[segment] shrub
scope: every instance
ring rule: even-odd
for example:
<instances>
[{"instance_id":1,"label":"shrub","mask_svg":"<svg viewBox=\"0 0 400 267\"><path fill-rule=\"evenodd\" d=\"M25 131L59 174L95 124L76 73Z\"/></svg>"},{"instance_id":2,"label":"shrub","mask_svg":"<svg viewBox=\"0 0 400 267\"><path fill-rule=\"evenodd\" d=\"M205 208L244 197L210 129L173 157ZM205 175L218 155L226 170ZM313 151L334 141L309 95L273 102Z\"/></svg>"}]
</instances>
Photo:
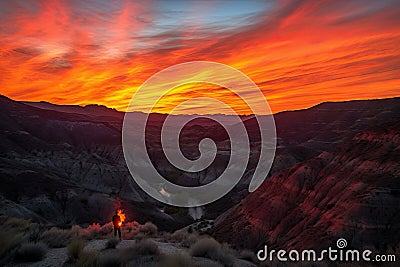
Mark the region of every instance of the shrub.
<instances>
[{"instance_id":1,"label":"shrub","mask_svg":"<svg viewBox=\"0 0 400 267\"><path fill-rule=\"evenodd\" d=\"M77 260L82 252L85 245L85 243L83 240L79 239L75 239L68 245L67 250L67 254L70 260L75 261Z\"/></svg>"},{"instance_id":2,"label":"shrub","mask_svg":"<svg viewBox=\"0 0 400 267\"><path fill-rule=\"evenodd\" d=\"M122 237L125 239L134 239L137 234L138 234L139 230L139 223L138 223L135 221L131 222L126 222L122 228Z\"/></svg>"},{"instance_id":3,"label":"shrub","mask_svg":"<svg viewBox=\"0 0 400 267\"><path fill-rule=\"evenodd\" d=\"M217 261L221 263L225 266L232 266L234 262L234 258L230 253L230 251L228 251L222 248L222 247L215 239L211 238L203 238L199 240L191 247L190 251L190 255L192 256L199 257L203 257L211 259Z\"/></svg>"},{"instance_id":4,"label":"shrub","mask_svg":"<svg viewBox=\"0 0 400 267\"><path fill-rule=\"evenodd\" d=\"M160 264L160 266L167 267L186 266L195 266L195 264L191 257L187 254L169 254L171 255L166 255L163 259Z\"/></svg>"},{"instance_id":5,"label":"shrub","mask_svg":"<svg viewBox=\"0 0 400 267\"><path fill-rule=\"evenodd\" d=\"M110 222L106 224L105 224L100 228L99 233L102 236L107 236L111 233L113 232L113 224L114 223Z\"/></svg>"},{"instance_id":6,"label":"shrub","mask_svg":"<svg viewBox=\"0 0 400 267\"><path fill-rule=\"evenodd\" d=\"M0 230L0 238L1 242L0 251L0 258L6 257L7 253L8 253L18 246L24 239L25 238L23 233L19 232L18 229L14 229L4 228L2 227Z\"/></svg>"},{"instance_id":7,"label":"shrub","mask_svg":"<svg viewBox=\"0 0 400 267\"><path fill-rule=\"evenodd\" d=\"M220 250L221 246L215 239L211 238L202 238L192 246L190 250L190 254L193 256L202 257L206 257L208 258L219 250Z\"/></svg>"},{"instance_id":8,"label":"shrub","mask_svg":"<svg viewBox=\"0 0 400 267\"><path fill-rule=\"evenodd\" d=\"M119 240L115 238L111 238L113 239L109 239L106 244L105 248L108 249L115 249L119 242Z\"/></svg>"},{"instance_id":9,"label":"shrub","mask_svg":"<svg viewBox=\"0 0 400 267\"><path fill-rule=\"evenodd\" d=\"M83 234L84 234L86 239L94 239L99 237L100 235L101 237L101 228L100 224L96 223L94 223L90 225L85 229L84 230Z\"/></svg>"},{"instance_id":10,"label":"shrub","mask_svg":"<svg viewBox=\"0 0 400 267\"><path fill-rule=\"evenodd\" d=\"M183 240L187 238L188 234L186 231L181 230L177 230L172 234L168 236L167 237L169 242L179 243L183 241Z\"/></svg>"},{"instance_id":11,"label":"shrub","mask_svg":"<svg viewBox=\"0 0 400 267\"><path fill-rule=\"evenodd\" d=\"M30 225L30 221L25 219L12 217L5 216L1 216L1 219L0 219L2 226L8 228L13 228L23 230L28 230Z\"/></svg>"},{"instance_id":12,"label":"shrub","mask_svg":"<svg viewBox=\"0 0 400 267\"><path fill-rule=\"evenodd\" d=\"M157 235L158 230L157 226L150 222L146 222L144 225L140 225L139 228L139 232L145 234L147 236L153 236Z\"/></svg>"},{"instance_id":13,"label":"shrub","mask_svg":"<svg viewBox=\"0 0 400 267\"><path fill-rule=\"evenodd\" d=\"M181 246L189 248L190 247L198 241L199 237L197 233L189 233L186 231L182 230L178 230L171 234L169 233L163 233L162 236L163 240L167 242L179 243L182 245Z\"/></svg>"},{"instance_id":14,"label":"shrub","mask_svg":"<svg viewBox=\"0 0 400 267\"><path fill-rule=\"evenodd\" d=\"M0 249L0 258L12 257L12 252L15 252L18 245L22 242L30 240L31 233L30 228L31 225L29 220L18 218L11 217L2 215L4 216L0 216L0 240L1 244Z\"/></svg>"},{"instance_id":15,"label":"shrub","mask_svg":"<svg viewBox=\"0 0 400 267\"><path fill-rule=\"evenodd\" d=\"M99 256L98 252L90 251L91 252L86 251L82 251L79 256L79 257L75 263L74 266L79 267L98 267L99 265Z\"/></svg>"},{"instance_id":16,"label":"shrub","mask_svg":"<svg viewBox=\"0 0 400 267\"><path fill-rule=\"evenodd\" d=\"M142 233L137 233L139 234L136 234L134 238L136 239L134 240L141 241L147 239L147 236L146 235Z\"/></svg>"},{"instance_id":17,"label":"shrub","mask_svg":"<svg viewBox=\"0 0 400 267\"><path fill-rule=\"evenodd\" d=\"M100 266L103 267L117 267L122 265L122 261L120 256L119 255L111 254L105 254L100 257Z\"/></svg>"},{"instance_id":18,"label":"shrub","mask_svg":"<svg viewBox=\"0 0 400 267\"><path fill-rule=\"evenodd\" d=\"M77 225L73 225L71 228L71 236L74 237L78 237L82 235L83 229L81 226Z\"/></svg>"},{"instance_id":19,"label":"shrub","mask_svg":"<svg viewBox=\"0 0 400 267\"><path fill-rule=\"evenodd\" d=\"M26 262L32 262L41 261L45 256L47 252L47 246L43 242L39 242L37 243L26 243L22 244L20 248L17 251L17 252L15 256L16 260Z\"/></svg>"},{"instance_id":20,"label":"shrub","mask_svg":"<svg viewBox=\"0 0 400 267\"><path fill-rule=\"evenodd\" d=\"M144 240L139 242L128 248L124 249L121 253L121 258L123 258L125 262L127 262L133 259L137 256L157 256L161 254L159 249L157 245L153 242L148 240Z\"/></svg>"},{"instance_id":21,"label":"shrub","mask_svg":"<svg viewBox=\"0 0 400 267\"><path fill-rule=\"evenodd\" d=\"M52 227L52 228L42 233L40 239L44 242L50 247L53 248L57 248L66 247L70 241L72 237L72 230L60 229L56 227Z\"/></svg>"},{"instance_id":22,"label":"shrub","mask_svg":"<svg viewBox=\"0 0 400 267\"><path fill-rule=\"evenodd\" d=\"M160 253L160 251L157 245L153 242L148 240L144 240L136 244L132 247L132 251L137 255L143 255L141 256L148 255L159 255Z\"/></svg>"},{"instance_id":23,"label":"shrub","mask_svg":"<svg viewBox=\"0 0 400 267\"><path fill-rule=\"evenodd\" d=\"M187 236L186 237L186 238L181 241L181 245L184 247L188 248L194 245L199 239L199 237L195 234L191 234Z\"/></svg>"}]
</instances>

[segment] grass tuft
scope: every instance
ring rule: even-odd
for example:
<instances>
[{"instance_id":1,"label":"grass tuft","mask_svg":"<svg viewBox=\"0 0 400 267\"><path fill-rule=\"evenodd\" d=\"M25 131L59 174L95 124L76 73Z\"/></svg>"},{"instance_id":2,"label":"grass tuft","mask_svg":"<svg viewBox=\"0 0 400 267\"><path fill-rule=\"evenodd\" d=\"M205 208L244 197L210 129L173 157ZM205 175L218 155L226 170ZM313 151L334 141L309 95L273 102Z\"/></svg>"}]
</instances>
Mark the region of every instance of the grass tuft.
<instances>
[{"instance_id":1,"label":"grass tuft","mask_svg":"<svg viewBox=\"0 0 400 267\"><path fill-rule=\"evenodd\" d=\"M100 266L103 267L115 267L122 266L123 263L121 258L120 255L116 254L105 254L100 257Z\"/></svg>"},{"instance_id":2,"label":"grass tuft","mask_svg":"<svg viewBox=\"0 0 400 267\"><path fill-rule=\"evenodd\" d=\"M80 256L85 246L85 244L84 240L78 239L74 239L67 247L67 254L70 260L75 262Z\"/></svg>"},{"instance_id":3,"label":"grass tuft","mask_svg":"<svg viewBox=\"0 0 400 267\"><path fill-rule=\"evenodd\" d=\"M72 237L72 233L70 230L57 228L58 227L52 227L52 228L42 233L40 240L41 240L46 243L49 247L53 248L57 248L66 247L70 242Z\"/></svg>"},{"instance_id":4,"label":"grass tuft","mask_svg":"<svg viewBox=\"0 0 400 267\"><path fill-rule=\"evenodd\" d=\"M48 248L47 247L43 242L39 242L37 243L26 243L22 244L20 248L18 249L16 253L15 258L17 261L29 262L33 262L40 261L46 256Z\"/></svg>"},{"instance_id":5,"label":"grass tuft","mask_svg":"<svg viewBox=\"0 0 400 267\"><path fill-rule=\"evenodd\" d=\"M231 251L224 248L214 239L209 237L207 238L203 238L197 241L190 249L190 255L196 257L203 257L211 259L219 262L225 266L233 266L234 261L234 257L231 253Z\"/></svg>"},{"instance_id":6,"label":"grass tuft","mask_svg":"<svg viewBox=\"0 0 400 267\"><path fill-rule=\"evenodd\" d=\"M79 256L74 265L76 267L97 267L101 266L99 262L99 254L98 252L90 251L91 252L86 251L82 251Z\"/></svg>"},{"instance_id":7,"label":"grass tuft","mask_svg":"<svg viewBox=\"0 0 400 267\"><path fill-rule=\"evenodd\" d=\"M157 226L150 222L146 222L144 225L140 225L139 228L139 232L144 234L145 235L150 237L155 236L157 235L158 231L158 230Z\"/></svg>"}]
</instances>

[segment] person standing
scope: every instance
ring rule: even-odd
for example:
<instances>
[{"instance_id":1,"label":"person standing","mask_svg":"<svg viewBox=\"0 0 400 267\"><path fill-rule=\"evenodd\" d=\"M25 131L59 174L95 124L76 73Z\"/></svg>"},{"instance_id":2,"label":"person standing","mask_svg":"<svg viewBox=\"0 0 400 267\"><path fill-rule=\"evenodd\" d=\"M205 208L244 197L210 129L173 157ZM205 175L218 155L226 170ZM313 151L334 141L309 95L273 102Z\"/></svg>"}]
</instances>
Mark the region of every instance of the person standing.
<instances>
[{"instance_id":1,"label":"person standing","mask_svg":"<svg viewBox=\"0 0 400 267\"><path fill-rule=\"evenodd\" d=\"M121 241L121 230L122 222L120 216L118 214L118 209L113 216L112 219L113 224L114 228L114 236L116 237L118 231L119 240L120 239Z\"/></svg>"}]
</instances>

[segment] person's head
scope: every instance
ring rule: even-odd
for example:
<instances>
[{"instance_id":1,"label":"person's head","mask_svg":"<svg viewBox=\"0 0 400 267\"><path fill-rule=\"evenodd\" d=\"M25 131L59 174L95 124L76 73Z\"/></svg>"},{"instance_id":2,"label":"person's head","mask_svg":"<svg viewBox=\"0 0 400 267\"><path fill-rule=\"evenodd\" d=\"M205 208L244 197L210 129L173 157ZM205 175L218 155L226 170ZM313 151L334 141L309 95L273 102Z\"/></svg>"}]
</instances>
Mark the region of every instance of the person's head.
<instances>
[{"instance_id":1,"label":"person's head","mask_svg":"<svg viewBox=\"0 0 400 267\"><path fill-rule=\"evenodd\" d=\"M118 210L117 211L116 209L115 214L118 215Z\"/></svg>"}]
</instances>

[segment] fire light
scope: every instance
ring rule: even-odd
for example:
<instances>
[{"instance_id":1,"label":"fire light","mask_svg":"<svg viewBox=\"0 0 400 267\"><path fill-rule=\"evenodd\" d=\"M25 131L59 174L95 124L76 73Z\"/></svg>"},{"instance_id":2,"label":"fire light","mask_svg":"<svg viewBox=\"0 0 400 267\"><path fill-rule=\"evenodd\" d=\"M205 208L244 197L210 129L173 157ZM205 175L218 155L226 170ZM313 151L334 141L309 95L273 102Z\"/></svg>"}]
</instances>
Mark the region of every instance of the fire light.
<instances>
[{"instance_id":1,"label":"fire light","mask_svg":"<svg viewBox=\"0 0 400 267\"><path fill-rule=\"evenodd\" d=\"M122 226L122 224L125 220L126 219L126 215L125 215L123 210L122 209L118 209L118 215L120 218L120 222L117 224L120 226Z\"/></svg>"}]
</instances>

